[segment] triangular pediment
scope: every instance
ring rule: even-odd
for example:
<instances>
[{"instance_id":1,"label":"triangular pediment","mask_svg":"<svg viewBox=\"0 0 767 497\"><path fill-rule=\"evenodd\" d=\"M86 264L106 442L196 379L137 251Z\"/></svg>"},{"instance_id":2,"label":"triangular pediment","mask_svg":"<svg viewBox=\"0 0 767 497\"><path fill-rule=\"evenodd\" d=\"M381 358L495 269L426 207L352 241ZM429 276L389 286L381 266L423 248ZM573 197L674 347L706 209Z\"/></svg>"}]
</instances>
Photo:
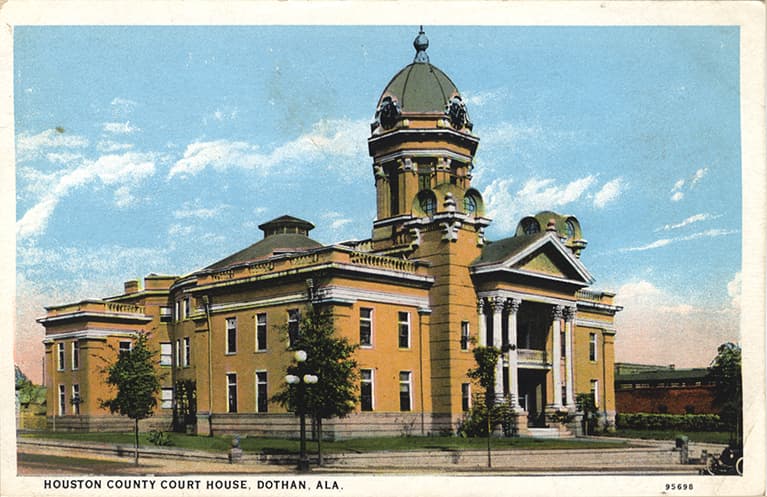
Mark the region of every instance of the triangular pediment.
<instances>
[{"instance_id":1,"label":"triangular pediment","mask_svg":"<svg viewBox=\"0 0 767 497\"><path fill-rule=\"evenodd\" d=\"M575 275L571 267L561 261L561 256L557 258L557 254L548 254L546 250L542 250L512 266L515 269L526 272L542 274L563 278L571 278Z\"/></svg>"},{"instance_id":2,"label":"triangular pediment","mask_svg":"<svg viewBox=\"0 0 767 497\"><path fill-rule=\"evenodd\" d=\"M594 280L582 263L553 235L547 234L541 234L536 236L524 237L515 237L497 242L496 247L486 253L472 265L472 269L475 274L487 273L501 271L527 275L533 277L539 277L567 282L584 286L590 285Z\"/></svg>"}]
</instances>

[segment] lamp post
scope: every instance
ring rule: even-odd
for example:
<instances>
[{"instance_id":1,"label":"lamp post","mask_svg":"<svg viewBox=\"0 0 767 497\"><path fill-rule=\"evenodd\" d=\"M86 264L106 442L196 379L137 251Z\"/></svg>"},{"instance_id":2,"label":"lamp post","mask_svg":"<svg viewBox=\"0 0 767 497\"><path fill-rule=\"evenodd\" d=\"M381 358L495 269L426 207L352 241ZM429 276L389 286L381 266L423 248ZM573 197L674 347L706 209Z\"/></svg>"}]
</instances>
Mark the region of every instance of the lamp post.
<instances>
[{"instance_id":1,"label":"lamp post","mask_svg":"<svg viewBox=\"0 0 767 497\"><path fill-rule=\"evenodd\" d=\"M294 358L298 364L297 371L298 375L289 374L285 376L285 380L288 384L297 386L297 408L300 419L300 447L299 460L297 469L302 472L308 471L309 467L309 463L306 451L306 425L305 386L308 384L314 384L318 382L318 377L304 372L305 368L305 362L307 358L307 353L302 350L295 351Z\"/></svg>"}]
</instances>

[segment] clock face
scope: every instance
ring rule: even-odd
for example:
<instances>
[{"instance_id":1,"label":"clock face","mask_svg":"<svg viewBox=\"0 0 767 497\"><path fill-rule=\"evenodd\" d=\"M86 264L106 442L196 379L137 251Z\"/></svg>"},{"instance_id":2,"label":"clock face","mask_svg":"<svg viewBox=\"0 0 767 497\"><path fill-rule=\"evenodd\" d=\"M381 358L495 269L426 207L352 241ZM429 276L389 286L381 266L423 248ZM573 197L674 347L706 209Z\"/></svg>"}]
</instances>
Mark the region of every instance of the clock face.
<instances>
[{"instance_id":1,"label":"clock face","mask_svg":"<svg viewBox=\"0 0 767 497\"><path fill-rule=\"evenodd\" d=\"M464 211L468 214L472 215L476 213L477 209L477 204L476 200L473 196L469 195L464 198L463 203Z\"/></svg>"}]
</instances>

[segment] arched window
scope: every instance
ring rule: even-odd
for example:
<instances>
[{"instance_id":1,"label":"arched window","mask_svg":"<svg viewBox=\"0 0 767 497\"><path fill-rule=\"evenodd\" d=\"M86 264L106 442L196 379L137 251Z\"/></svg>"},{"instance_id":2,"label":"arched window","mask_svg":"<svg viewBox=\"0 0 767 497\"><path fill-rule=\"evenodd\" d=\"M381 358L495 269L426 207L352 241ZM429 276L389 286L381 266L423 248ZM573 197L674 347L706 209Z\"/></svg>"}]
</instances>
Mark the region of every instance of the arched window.
<instances>
[{"instance_id":1,"label":"arched window","mask_svg":"<svg viewBox=\"0 0 767 497\"><path fill-rule=\"evenodd\" d=\"M522 223L523 230L526 235L531 235L540 232L540 226L536 220L532 218L527 218Z\"/></svg>"},{"instance_id":2,"label":"arched window","mask_svg":"<svg viewBox=\"0 0 767 497\"><path fill-rule=\"evenodd\" d=\"M433 193L429 191L422 191L419 195L418 199L420 208L426 216L433 216L436 211L436 199Z\"/></svg>"},{"instance_id":3,"label":"arched window","mask_svg":"<svg viewBox=\"0 0 767 497\"><path fill-rule=\"evenodd\" d=\"M463 202L463 209L466 214L473 215L477 214L477 200L473 195L469 194L464 197Z\"/></svg>"},{"instance_id":4,"label":"arched window","mask_svg":"<svg viewBox=\"0 0 767 497\"><path fill-rule=\"evenodd\" d=\"M571 239L575 237L575 235L576 231L574 222L571 218L566 221L566 234L568 239Z\"/></svg>"}]
</instances>

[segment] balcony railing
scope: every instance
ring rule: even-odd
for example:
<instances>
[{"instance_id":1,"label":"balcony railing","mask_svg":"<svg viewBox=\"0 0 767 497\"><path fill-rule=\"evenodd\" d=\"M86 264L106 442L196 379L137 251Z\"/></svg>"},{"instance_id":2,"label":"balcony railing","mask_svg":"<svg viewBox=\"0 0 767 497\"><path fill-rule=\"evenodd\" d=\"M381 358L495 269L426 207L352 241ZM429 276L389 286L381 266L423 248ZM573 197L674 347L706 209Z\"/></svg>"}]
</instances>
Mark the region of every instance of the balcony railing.
<instances>
[{"instance_id":1,"label":"balcony railing","mask_svg":"<svg viewBox=\"0 0 767 497\"><path fill-rule=\"evenodd\" d=\"M386 270L426 275L425 269L414 262L394 257L374 254L358 251L327 249L313 252L273 258L268 260L257 261L247 265L232 267L206 274L199 279L197 283L204 284L224 280L229 280L261 275L264 274L323 264L346 264Z\"/></svg>"},{"instance_id":2,"label":"balcony railing","mask_svg":"<svg viewBox=\"0 0 767 497\"><path fill-rule=\"evenodd\" d=\"M518 349L518 362L520 365L539 366L544 367L549 365L547 361L547 353L545 350L527 349Z\"/></svg>"}]
</instances>

